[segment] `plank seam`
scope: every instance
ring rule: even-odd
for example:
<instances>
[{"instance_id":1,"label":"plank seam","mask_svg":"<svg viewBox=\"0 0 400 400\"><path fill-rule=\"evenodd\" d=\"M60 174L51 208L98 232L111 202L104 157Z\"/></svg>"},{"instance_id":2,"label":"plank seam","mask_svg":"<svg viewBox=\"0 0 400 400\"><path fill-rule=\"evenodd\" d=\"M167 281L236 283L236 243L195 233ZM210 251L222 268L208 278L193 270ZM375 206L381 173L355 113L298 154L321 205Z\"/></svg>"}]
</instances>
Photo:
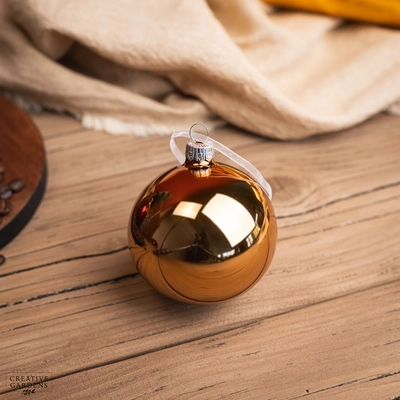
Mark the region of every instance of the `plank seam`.
<instances>
[{"instance_id":1,"label":"plank seam","mask_svg":"<svg viewBox=\"0 0 400 400\"><path fill-rule=\"evenodd\" d=\"M52 376L51 381L54 381L69 376L81 373L90 370L101 368L121 362L166 350L183 345L199 341L204 339L208 339L224 334L249 327L254 325L258 325L262 322L267 320L285 315L289 313L303 310L307 308L316 306L350 296L396 283L400 283L400 278L393 281L383 283L366 288L361 289L332 298L323 300L315 303L305 305L295 309L286 310L286 311L272 315L262 317L249 321L242 325L219 331L211 334L198 336L187 340L183 340L167 345L161 346L145 351L101 363L94 364L84 368L80 368L74 371L61 374L55 377ZM374 376L363 378L361 380L373 381L395 375L400 374L400 371L395 371L393 372L381 374ZM322 391L342 386L346 384L357 382L358 380L350 381L327 388L318 391ZM310 392L296 398L314 394ZM2 391L0 395L7 392Z\"/></svg>"}]
</instances>

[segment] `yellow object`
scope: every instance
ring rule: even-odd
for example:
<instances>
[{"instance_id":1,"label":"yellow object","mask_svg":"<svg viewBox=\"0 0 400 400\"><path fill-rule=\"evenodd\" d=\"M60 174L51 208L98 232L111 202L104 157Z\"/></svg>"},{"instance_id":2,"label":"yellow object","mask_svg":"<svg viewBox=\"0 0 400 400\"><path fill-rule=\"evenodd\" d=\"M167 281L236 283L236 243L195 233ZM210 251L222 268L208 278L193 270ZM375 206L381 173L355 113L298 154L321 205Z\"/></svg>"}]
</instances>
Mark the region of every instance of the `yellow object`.
<instances>
[{"instance_id":1,"label":"yellow object","mask_svg":"<svg viewBox=\"0 0 400 400\"><path fill-rule=\"evenodd\" d=\"M400 0L263 0L267 3L280 6L287 7L309 11L323 13L344 18L385 25L396 27L400 27Z\"/></svg>"}]
</instances>

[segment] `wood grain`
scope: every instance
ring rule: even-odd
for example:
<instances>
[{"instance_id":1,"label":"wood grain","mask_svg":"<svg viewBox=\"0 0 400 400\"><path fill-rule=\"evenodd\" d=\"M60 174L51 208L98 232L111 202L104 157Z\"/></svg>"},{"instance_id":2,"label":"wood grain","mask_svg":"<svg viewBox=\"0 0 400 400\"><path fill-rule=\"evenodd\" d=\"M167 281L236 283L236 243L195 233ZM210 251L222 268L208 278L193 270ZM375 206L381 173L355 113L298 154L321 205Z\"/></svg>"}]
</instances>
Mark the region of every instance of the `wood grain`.
<instances>
[{"instance_id":1,"label":"wood grain","mask_svg":"<svg viewBox=\"0 0 400 400\"><path fill-rule=\"evenodd\" d=\"M370 393L398 393L400 374L399 356L400 352L399 328L400 312L397 301L400 288L400 280L391 284L383 285L372 290L359 292L271 318L262 318L220 333L201 336L194 340L176 343L128 358L122 357L108 364L56 379L52 383L52 390L64 399L93 398L100 394L106 398L133 398L156 399L172 398L203 399L284 398L335 399L372 398ZM371 302L375 304L371 312L365 314L365 305ZM377 325L370 321L381 321ZM353 307L348 307L350 301Z\"/></svg>"},{"instance_id":2,"label":"wood grain","mask_svg":"<svg viewBox=\"0 0 400 400\"><path fill-rule=\"evenodd\" d=\"M135 271L127 247L126 229L129 213L135 199L149 181L176 163L168 149L169 138L160 136L141 138L109 135L82 129L77 122L65 116L41 114L33 118L44 136L49 168L48 186L43 202L31 222L16 239L3 249L8 261L0 268L0 333L1 377L11 373L50 373L51 389L40 393L41 398L218 399L295 399L393 399L400 395L400 248L399 244L400 224L400 117L381 115L351 130L296 142L271 141L228 127L214 133L215 138L228 145L257 166L273 186L273 202L278 216L279 238L276 256L266 276L248 293L229 302L207 307L180 304L156 294ZM8 393L5 383L0 390L5 399L21 395L20 390Z\"/></svg>"}]
</instances>

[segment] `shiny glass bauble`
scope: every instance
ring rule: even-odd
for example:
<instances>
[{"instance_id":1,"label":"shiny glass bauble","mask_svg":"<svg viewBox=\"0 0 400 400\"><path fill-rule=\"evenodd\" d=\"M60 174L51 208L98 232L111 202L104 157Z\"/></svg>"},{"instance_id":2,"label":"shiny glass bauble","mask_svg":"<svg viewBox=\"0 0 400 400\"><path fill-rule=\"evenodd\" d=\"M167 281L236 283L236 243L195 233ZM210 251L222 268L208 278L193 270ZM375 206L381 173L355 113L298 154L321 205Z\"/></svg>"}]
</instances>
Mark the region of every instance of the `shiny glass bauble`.
<instances>
[{"instance_id":1,"label":"shiny glass bauble","mask_svg":"<svg viewBox=\"0 0 400 400\"><path fill-rule=\"evenodd\" d=\"M164 295L182 302L203 304L223 301L243 293L253 286L265 273L272 260L277 240L277 224L274 210L270 200L260 185L242 171L224 164L213 164L207 174L197 174L185 166L176 167L161 175L148 185L138 198L132 210L129 222L128 233L130 251L139 273L151 286Z\"/></svg>"}]
</instances>

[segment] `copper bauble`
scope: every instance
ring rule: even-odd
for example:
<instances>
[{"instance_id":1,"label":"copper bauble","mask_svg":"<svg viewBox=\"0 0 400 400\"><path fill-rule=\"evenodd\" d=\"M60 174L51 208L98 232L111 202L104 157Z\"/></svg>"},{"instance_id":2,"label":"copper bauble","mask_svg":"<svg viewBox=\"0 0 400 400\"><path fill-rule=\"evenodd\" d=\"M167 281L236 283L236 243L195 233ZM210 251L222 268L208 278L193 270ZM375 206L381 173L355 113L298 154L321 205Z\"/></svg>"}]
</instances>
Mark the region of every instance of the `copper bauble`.
<instances>
[{"instance_id":1,"label":"copper bauble","mask_svg":"<svg viewBox=\"0 0 400 400\"><path fill-rule=\"evenodd\" d=\"M201 164L187 161L183 166L175 167L158 177L147 186L138 198L132 210L129 222L128 233L130 251L139 272L150 285L163 295L182 302L200 304L221 302L243 293L253 286L265 273L273 257L277 239L277 227L275 214L270 199L258 183L245 173L231 166L213 161Z\"/></svg>"}]
</instances>

